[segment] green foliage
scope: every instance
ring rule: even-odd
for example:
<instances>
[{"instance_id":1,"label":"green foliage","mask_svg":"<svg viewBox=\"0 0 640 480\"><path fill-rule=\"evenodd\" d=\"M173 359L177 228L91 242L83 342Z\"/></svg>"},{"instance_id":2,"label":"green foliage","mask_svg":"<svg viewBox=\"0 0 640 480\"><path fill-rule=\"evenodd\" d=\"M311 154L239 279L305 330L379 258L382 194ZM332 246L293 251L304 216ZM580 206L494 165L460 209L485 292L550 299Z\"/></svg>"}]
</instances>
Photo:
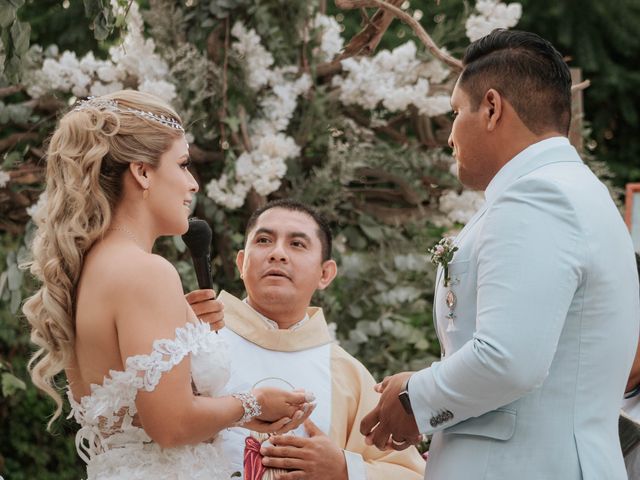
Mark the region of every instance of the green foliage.
<instances>
[{"instance_id":1,"label":"green foliage","mask_svg":"<svg viewBox=\"0 0 640 480\"><path fill-rule=\"evenodd\" d=\"M51 400L36 389L30 381L25 362L33 352L29 339L29 330L23 317L15 312L20 302L16 304L12 302L15 294L21 296L33 286L24 285L21 271L15 277L10 288L0 280L0 319L0 419L2 426L0 430L0 474L6 478L23 480L42 479L50 480L77 479L82 477L84 468L75 451L73 436L76 427L71 421L63 420L56 423L53 432L46 432L46 422L53 412L54 406ZM9 237L0 236L0 262L9 264L12 271L15 264L15 242L6 243ZM60 378L59 384L63 384L64 379ZM62 414L65 419L68 410Z\"/></svg>"},{"instance_id":2,"label":"green foliage","mask_svg":"<svg viewBox=\"0 0 640 480\"><path fill-rule=\"evenodd\" d=\"M450 121L446 116L427 118L410 109L393 117L378 107L374 112L340 103L330 77L313 77L318 65L312 54L317 43L309 23L315 15L315 3L299 0L140 0L146 30L169 67L167 78L176 87L175 105L188 126L194 174L201 185L193 214L208 221L214 230L213 262L215 287L241 296L244 288L234 265L235 253L243 246L244 226L252 209L265 200L253 191L244 207L234 210L219 205L205 195L204 186L223 172L234 172L235 161L247 148L242 138L246 121L260 112L261 93L250 88L245 80L253 67L229 48L231 27L237 20L256 31L278 67L293 66L312 75L313 86L297 106L286 132L302 150L296 160L289 160L282 186L268 198L293 197L315 206L329 218L335 237L334 255L339 265L339 276L328 289L316 295L315 302L324 307L342 345L362 361L378 379L392 372L421 369L440 356L432 316L434 269L426 252L445 232L438 222L438 198L444 190L459 189L457 182L448 172L450 164L444 149ZM25 209L34 203L43 187L43 149L59 115L75 97L67 90L32 99L23 87L0 99L1 167L13 175L6 188L0 188L0 366L0 474L11 479L79 478L84 467L75 454L73 434L77 427L72 421L57 420L53 436L43 429L54 407L31 383L25 366L31 352L28 326L19 313L20 303L37 288L32 277L17 267L24 262L33 226ZM119 0L120 13L113 14L108 0L76 0L63 4L57 0L0 0L4 63L12 66L0 80L1 88L41 66L52 42L81 56L90 51L103 59L125 31L124 17L131 0ZM441 45L459 57L465 48L464 23L470 5L458 0L414 0L410 10ZM155 251L171 260L180 274L186 292L197 286L188 252L179 237L158 240ZM392 48L415 36L407 26L395 21L378 48ZM360 11L338 12L330 1L329 13L340 13L348 40L363 27ZM32 27L30 47L20 26L10 33L16 21ZM605 166L589 157L590 165L605 177L609 174ZM374 126L380 120L389 120L387 129ZM136 85L137 79L126 78L125 86ZM418 55L427 60L431 55L423 50ZM449 89L451 81L437 87Z\"/></svg>"},{"instance_id":3,"label":"green foliage","mask_svg":"<svg viewBox=\"0 0 640 480\"><path fill-rule=\"evenodd\" d=\"M30 25L19 20L17 15L18 9L24 5L24 0L0 0L0 35L2 42L2 51L0 51L0 57L3 61L5 74L9 81L14 82L20 81L21 63L29 48Z\"/></svg>"},{"instance_id":4,"label":"green foliage","mask_svg":"<svg viewBox=\"0 0 640 480\"><path fill-rule=\"evenodd\" d=\"M591 80L591 85L584 93L585 110L590 118L598 159L607 163L616 174L616 183L623 185L626 181L640 181L640 138L637 134L640 121L637 108L640 103L640 73L637 68L640 55L640 38L637 33L637 26L640 21L640 4L635 0L616 0L605 2L590 0L583 2L558 2L550 0L522 0L524 15L518 27L531 30L547 38L565 55L570 59L570 65L583 68L583 77Z\"/></svg>"}]
</instances>

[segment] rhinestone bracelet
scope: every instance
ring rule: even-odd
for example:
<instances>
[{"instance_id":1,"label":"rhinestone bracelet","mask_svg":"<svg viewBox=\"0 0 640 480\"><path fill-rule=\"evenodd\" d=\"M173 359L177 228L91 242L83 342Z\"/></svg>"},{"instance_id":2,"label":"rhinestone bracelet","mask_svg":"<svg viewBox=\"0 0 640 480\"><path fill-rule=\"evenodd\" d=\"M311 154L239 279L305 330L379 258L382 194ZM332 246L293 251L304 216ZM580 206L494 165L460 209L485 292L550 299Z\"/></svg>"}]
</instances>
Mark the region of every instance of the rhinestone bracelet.
<instances>
[{"instance_id":1,"label":"rhinestone bracelet","mask_svg":"<svg viewBox=\"0 0 640 480\"><path fill-rule=\"evenodd\" d=\"M252 419L261 415L262 411L261 407L255 396L250 392L243 392L241 393L233 393L232 396L237 399L241 401L244 413L240 420L235 423L236 426L240 426L252 420Z\"/></svg>"}]
</instances>

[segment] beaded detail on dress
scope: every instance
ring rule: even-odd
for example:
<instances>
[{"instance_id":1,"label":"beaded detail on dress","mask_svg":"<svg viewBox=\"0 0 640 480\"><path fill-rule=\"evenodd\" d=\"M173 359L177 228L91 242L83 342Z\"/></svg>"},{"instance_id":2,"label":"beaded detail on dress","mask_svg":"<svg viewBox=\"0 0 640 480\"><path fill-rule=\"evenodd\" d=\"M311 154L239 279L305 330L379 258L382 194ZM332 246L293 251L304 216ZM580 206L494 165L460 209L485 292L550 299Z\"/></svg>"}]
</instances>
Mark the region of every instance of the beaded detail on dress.
<instances>
[{"instance_id":1,"label":"beaded detail on dress","mask_svg":"<svg viewBox=\"0 0 640 480\"><path fill-rule=\"evenodd\" d=\"M164 449L155 444L138 423L135 401L138 390L153 391L164 374L180 363L186 355L191 355L191 368L193 382L199 393L212 396L221 390L229 378L229 365L228 346L222 338L211 331L208 324L200 322L177 328L175 339L155 340L151 354L131 356L125 361L125 371L110 371L101 385L91 384L91 393L76 402L68 389L67 394L72 408L69 417L73 417L81 427L76 435L76 448L80 457L88 464L89 478L154 478L150 470L165 469L159 473L167 473L166 468L182 469L190 462L214 464L215 468L211 469L201 466L212 480L218 472L221 478L230 478L223 465L215 465L223 461L222 454L217 442ZM189 473L185 478L200 478ZM136 465L126 465L131 461Z\"/></svg>"}]
</instances>

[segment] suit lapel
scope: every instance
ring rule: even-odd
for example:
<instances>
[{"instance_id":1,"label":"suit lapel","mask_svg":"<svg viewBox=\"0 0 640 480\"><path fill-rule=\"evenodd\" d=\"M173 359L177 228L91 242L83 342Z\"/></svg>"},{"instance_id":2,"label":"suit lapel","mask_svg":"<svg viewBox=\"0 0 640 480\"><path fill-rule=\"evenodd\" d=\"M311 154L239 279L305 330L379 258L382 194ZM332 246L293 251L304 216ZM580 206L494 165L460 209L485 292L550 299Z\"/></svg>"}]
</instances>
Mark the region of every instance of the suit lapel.
<instances>
[{"instance_id":1,"label":"suit lapel","mask_svg":"<svg viewBox=\"0 0 640 480\"><path fill-rule=\"evenodd\" d=\"M453 242L454 246L459 246L465 236L473 226L484 214L488 208L488 204L486 202L474 215L458 234ZM443 267L438 266L434 290L433 313L433 324L442 349L443 349L443 346L438 327L436 311L437 296L443 273Z\"/></svg>"}]
</instances>

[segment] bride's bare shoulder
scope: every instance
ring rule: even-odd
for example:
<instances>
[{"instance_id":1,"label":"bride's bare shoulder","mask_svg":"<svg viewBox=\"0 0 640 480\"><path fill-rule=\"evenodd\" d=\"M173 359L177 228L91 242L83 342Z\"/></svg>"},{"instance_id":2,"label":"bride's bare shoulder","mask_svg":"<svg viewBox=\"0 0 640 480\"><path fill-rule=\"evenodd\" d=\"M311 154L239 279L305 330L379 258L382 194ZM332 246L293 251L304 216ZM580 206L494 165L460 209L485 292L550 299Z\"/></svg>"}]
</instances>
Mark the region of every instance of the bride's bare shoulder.
<instances>
[{"instance_id":1,"label":"bride's bare shoulder","mask_svg":"<svg viewBox=\"0 0 640 480\"><path fill-rule=\"evenodd\" d=\"M87 255L83 272L83 277L95 284L99 283L113 293L124 290L134 292L141 288L174 288L181 287L179 276L174 266L166 259L158 255L144 251L135 245L110 245L99 245Z\"/></svg>"}]
</instances>

